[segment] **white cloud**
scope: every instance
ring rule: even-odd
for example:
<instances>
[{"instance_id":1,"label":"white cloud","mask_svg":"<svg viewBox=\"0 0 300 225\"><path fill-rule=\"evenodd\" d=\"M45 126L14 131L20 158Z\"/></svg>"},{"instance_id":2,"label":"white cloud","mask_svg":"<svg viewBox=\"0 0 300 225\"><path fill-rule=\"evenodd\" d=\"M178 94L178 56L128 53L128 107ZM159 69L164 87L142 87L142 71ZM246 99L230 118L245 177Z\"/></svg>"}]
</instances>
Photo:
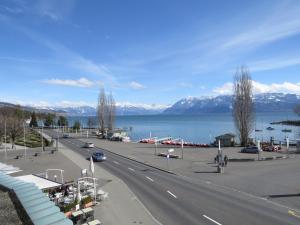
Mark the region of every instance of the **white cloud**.
<instances>
[{"instance_id":1,"label":"white cloud","mask_svg":"<svg viewBox=\"0 0 300 225\"><path fill-rule=\"evenodd\" d=\"M129 87L136 90L144 89L145 87L145 86L137 82L133 81L129 83Z\"/></svg>"},{"instance_id":2,"label":"white cloud","mask_svg":"<svg viewBox=\"0 0 300 225\"><path fill-rule=\"evenodd\" d=\"M249 68L251 68L251 71L264 71L276 69L284 68L286 67L300 65L300 57L292 57L288 58L279 58L264 60L253 62L248 64Z\"/></svg>"},{"instance_id":3,"label":"white cloud","mask_svg":"<svg viewBox=\"0 0 300 225\"><path fill-rule=\"evenodd\" d=\"M277 93L275 92L282 93L287 93L300 94L300 82L298 83L293 83L287 82L279 83L265 84L255 81L253 81L253 91L255 94L266 93ZM229 82L226 83L220 87L216 87L213 91L215 94L224 95L228 94L232 94L233 90L233 83Z\"/></svg>"},{"instance_id":4,"label":"white cloud","mask_svg":"<svg viewBox=\"0 0 300 225\"><path fill-rule=\"evenodd\" d=\"M220 87L217 87L213 89L213 92L216 94L223 95L232 94L233 87L233 83L229 82L228 82L224 84Z\"/></svg>"},{"instance_id":5,"label":"white cloud","mask_svg":"<svg viewBox=\"0 0 300 225\"><path fill-rule=\"evenodd\" d=\"M278 5L275 10L269 12L264 19L260 19L257 23L253 23L252 27L244 27L245 31L239 33L231 38L221 46L225 49L230 48L245 47L250 48L259 46L265 44L292 36L300 33L300 27L299 6L295 5L291 7L292 6L288 6Z\"/></svg>"},{"instance_id":6,"label":"white cloud","mask_svg":"<svg viewBox=\"0 0 300 225\"><path fill-rule=\"evenodd\" d=\"M254 93L263 93L274 92L289 93L300 94L300 83L294 83L286 82L280 83L264 84L257 82L253 81Z\"/></svg>"},{"instance_id":7,"label":"white cloud","mask_svg":"<svg viewBox=\"0 0 300 225\"><path fill-rule=\"evenodd\" d=\"M182 82L180 84L179 82L179 87L186 88L191 88L194 86L190 83Z\"/></svg>"},{"instance_id":8,"label":"white cloud","mask_svg":"<svg viewBox=\"0 0 300 225\"><path fill-rule=\"evenodd\" d=\"M77 80L73 80L65 79L67 80L57 79L49 79L43 80L44 83L56 85L68 86L79 87L86 87L84 88L92 87L95 83L85 78L81 78Z\"/></svg>"}]
</instances>

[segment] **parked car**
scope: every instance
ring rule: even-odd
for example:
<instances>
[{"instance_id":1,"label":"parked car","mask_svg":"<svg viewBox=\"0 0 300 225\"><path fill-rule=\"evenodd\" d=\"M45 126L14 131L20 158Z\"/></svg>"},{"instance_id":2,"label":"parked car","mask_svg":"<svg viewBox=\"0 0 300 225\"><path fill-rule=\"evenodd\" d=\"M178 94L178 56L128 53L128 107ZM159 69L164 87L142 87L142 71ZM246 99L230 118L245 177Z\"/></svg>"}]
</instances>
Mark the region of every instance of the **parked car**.
<instances>
[{"instance_id":1,"label":"parked car","mask_svg":"<svg viewBox=\"0 0 300 225\"><path fill-rule=\"evenodd\" d=\"M280 148L282 147L275 145L271 146L264 146L262 147L263 151L276 152L282 149Z\"/></svg>"},{"instance_id":2,"label":"parked car","mask_svg":"<svg viewBox=\"0 0 300 225\"><path fill-rule=\"evenodd\" d=\"M88 142L86 142L83 147L88 148L94 148L94 143Z\"/></svg>"},{"instance_id":3,"label":"parked car","mask_svg":"<svg viewBox=\"0 0 300 225\"><path fill-rule=\"evenodd\" d=\"M68 134L63 134L63 138L69 138L71 136Z\"/></svg>"},{"instance_id":4,"label":"parked car","mask_svg":"<svg viewBox=\"0 0 300 225\"><path fill-rule=\"evenodd\" d=\"M95 162L104 161L107 159L107 158L103 152L101 151L97 151L93 153L92 156L92 157Z\"/></svg>"},{"instance_id":5,"label":"parked car","mask_svg":"<svg viewBox=\"0 0 300 225\"><path fill-rule=\"evenodd\" d=\"M250 147L246 147L242 149L241 148L241 153L258 153L259 150L257 146L248 146Z\"/></svg>"}]
</instances>

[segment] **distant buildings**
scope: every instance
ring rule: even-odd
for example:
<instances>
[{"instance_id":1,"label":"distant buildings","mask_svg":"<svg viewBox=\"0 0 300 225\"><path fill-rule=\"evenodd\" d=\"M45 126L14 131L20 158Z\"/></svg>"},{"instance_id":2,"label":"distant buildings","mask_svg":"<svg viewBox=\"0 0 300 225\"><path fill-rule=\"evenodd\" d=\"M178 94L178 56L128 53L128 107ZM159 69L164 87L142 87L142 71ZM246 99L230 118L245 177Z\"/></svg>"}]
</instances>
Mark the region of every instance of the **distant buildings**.
<instances>
[{"instance_id":1,"label":"distant buildings","mask_svg":"<svg viewBox=\"0 0 300 225\"><path fill-rule=\"evenodd\" d=\"M217 146L220 139L220 142L221 146L226 147L233 147L235 144L235 137L237 136L231 133L228 133L215 137L215 142Z\"/></svg>"}]
</instances>

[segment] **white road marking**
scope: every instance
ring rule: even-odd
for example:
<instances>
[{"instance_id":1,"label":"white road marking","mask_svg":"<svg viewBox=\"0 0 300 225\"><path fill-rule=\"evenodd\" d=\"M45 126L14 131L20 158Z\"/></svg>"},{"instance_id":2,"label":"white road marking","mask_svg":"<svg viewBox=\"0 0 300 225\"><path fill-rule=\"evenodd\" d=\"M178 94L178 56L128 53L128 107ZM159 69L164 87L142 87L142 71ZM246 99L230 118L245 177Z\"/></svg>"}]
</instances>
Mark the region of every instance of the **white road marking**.
<instances>
[{"instance_id":1,"label":"white road marking","mask_svg":"<svg viewBox=\"0 0 300 225\"><path fill-rule=\"evenodd\" d=\"M153 182L153 179L147 176L145 177L152 182Z\"/></svg>"},{"instance_id":2,"label":"white road marking","mask_svg":"<svg viewBox=\"0 0 300 225\"><path fill-rule=\"evenodd\" d=\"M119 162L115 161L112 161L116 164L119 165Z\"/></svg>"},{"instance_id":3,"label":"white road marking","mask_svg":"<svg viewBox=\"0 0 300 225\"><path fill-rule=\"evenodd\" d=\"M167 192L172 196L175 198L177 198L177 196L172 193L172 192L168 190Z\"/></svg>"},{"instance_id":4,"label":"white road marking","mask_svg":"<svg viewBox=\"0 0 300 225\"><path fill-rule=\"evenodd\" d=\"M205 215L202 216L209 220L213 222L218 225L222 225L222 224L216 221L209 217Z\"/></svg>"},{"instance_id":5,"label":"white road marking","mask_svg":"<svg viewBox=\"0 0 300 225\"><path fill-rule=\"evenodd\" d=\"M136 171L135 170L129 167L128 169L132 171Z\"/></svg>"}]
</instances>

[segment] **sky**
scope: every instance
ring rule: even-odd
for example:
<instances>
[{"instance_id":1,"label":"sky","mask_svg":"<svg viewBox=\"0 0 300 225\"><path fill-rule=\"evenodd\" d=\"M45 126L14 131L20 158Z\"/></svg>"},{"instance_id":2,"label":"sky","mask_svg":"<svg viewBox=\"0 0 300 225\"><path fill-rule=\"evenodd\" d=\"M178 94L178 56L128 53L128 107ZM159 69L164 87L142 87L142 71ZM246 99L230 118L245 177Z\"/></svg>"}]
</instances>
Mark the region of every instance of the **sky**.
<instances>
[{"instance_id":1,"label":"sky","mask_svg":"<svg viewBox=\"0 0 300 225\"><path fill-rule=\"evenodd\" d=\"M37 1L13 0L0 0L0 99L1 101L38 106L65 106L96 105L100 88L104 87L107 93L112 93L116 101L120 103L151 104L158 106L168 105L188 96L200 97L231 93L233 77L237 68L244 65L249 69L253 82L255 93L274 92L293 93L300 94L300 1L262 0L245 1L231 0L226 1L210 0L205 1L197 0L98 0L83 1L67 0Z\"/></svg>"}]
</instances>

